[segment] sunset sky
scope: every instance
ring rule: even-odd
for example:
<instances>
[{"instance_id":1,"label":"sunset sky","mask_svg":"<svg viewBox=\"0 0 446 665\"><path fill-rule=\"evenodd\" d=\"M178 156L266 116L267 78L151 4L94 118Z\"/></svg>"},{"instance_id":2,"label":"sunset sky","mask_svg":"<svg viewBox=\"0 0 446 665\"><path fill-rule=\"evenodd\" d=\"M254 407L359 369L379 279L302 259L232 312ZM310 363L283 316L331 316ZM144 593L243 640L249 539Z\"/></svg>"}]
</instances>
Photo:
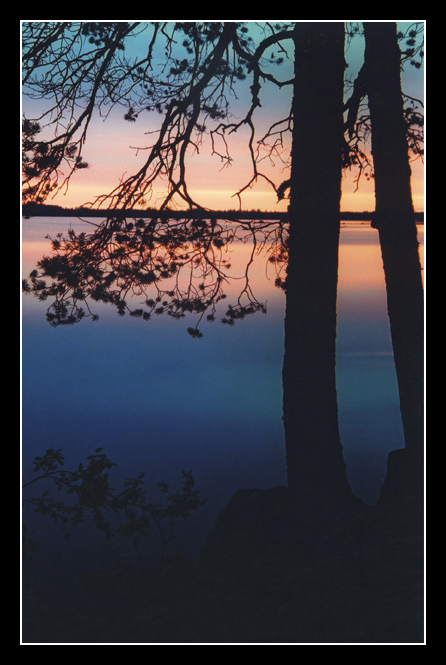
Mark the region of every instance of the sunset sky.
<instances>
[{"instance_id":1,"label":"sunset sky","mask_svg":"<svg viewBox=\"0 0 446 665\"><path fill-rule=\"evenodd\" d=\"M119 107L112 111L107 119L97 117L91 122L82 158L91 165L88 169L78 171L71 180L68 191L61 192L47 202L69 207L80 206L113 189L124 174L129 175L137 171L145 160L147 152L137 150L151 144L145 133L158 129L162 116L153 113L142 116L134 123L126 122L123 117L126 109ZM205 207L220 209L239 208L238 200L233 194L250 179L250 163L245 135L239 134L232 136L230 148L233 165L222 169L219 157L211 154L210 146L204 142L199 154L191 154L188 163L187 177L189 192L194 199ZM352 173L346 172L344 176L341 208L345 211L374 210L373 182L362 178L357 192ZM286 210L286 200L278 204L276 196L266 181L261 179L252 190L244 191L241 208L280 211ZM280 92L266 88L261 98L262 106L257 115L258 127L266 127L270 118L285 117L290 103L290 91ZM424 99L424 71L407 65L403 74L403 89L410 95L420 99ZM412 186L415 211L424 211L424 164L419 160L412 164ZM346 78L353 78L362 63L363 51L363 41L361 37L356 37L345 53L347 62ZM36 117L43 106L24 97L22 105L23 114L30 118ZM281 163L276 161L275 166L269 164L265 172L277 185L283 180ZM242 95L234 106L234 113L240 117L244 108ZM147 204L156 208L159 202L155 195ZM245 92L249 93L249 79L244 82ZM410 22L399 24L402 29L409 26ZM143 49L148 40L143 34ZM283 67L293 67L291 61Z\"/></svg>"}]
</instances>

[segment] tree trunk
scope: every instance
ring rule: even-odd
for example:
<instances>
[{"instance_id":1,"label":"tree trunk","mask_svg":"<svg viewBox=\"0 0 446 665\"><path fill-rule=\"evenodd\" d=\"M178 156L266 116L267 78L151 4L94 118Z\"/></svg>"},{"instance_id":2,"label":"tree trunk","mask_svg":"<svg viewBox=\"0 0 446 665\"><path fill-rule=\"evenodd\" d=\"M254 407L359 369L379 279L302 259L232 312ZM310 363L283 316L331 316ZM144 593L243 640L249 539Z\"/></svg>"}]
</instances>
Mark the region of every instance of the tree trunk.
<instances>
[{"instance_id":1,"label":"tree trunk","mask_svg":"<svg viewBox=\"0 0 446 665\"><path fill-rule=\"evenodd\" d=\"M283 371L284 419L288 478L289 488L297 493L301 501L312 510L334 507L352 496L347 477L339 431L336 384L336 313L342 160L344 59L344 23L312 23L302 22L295 25L295 80L294 84L292 162L290 188L288 260L286 288L285 343Z\"/></svg>"},{"instance_id":2,"label":"tree trunk","mask_svg":"<svg viewBox=\"0 0 446 665\"><path fill-rule=\"evenodd\" d=\"M424 422L424 312L423 291L417 234L411 192L411 175L400 78L401 54L398 45L396 24L391 22L366 23L364 29L366 42L365 53L366 81L372 132L372 149L375 177L375 216L374 223L379 233L387 293L387 301L406 450L405 466L413 479L423 476Z\"/></svg>"}]
</instances>

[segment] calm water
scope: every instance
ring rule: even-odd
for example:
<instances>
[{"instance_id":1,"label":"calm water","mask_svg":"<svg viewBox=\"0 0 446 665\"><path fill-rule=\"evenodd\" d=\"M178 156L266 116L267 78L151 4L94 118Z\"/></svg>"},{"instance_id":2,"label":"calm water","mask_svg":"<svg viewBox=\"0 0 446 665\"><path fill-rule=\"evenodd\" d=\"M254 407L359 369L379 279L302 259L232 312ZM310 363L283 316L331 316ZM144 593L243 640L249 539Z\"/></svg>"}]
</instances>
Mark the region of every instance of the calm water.
<instances>
[{"instance_id":1,"label":"calm water","mask_svg":"<svg viewBox=\"0 0 446 665\"><path fill-rule=\"evenodd\" d=\"M149 485L163 479L174 483L184 469L193 471L197 487L209 501L186 526L197 548L218 512L238 488L267 487L286 483L282 407L281 375L283 352L284 295L274 284L274 274L265 275L265 260L254 267L252 284L259 300L267 301L268 313L251 316L231 327L215 322L201 327L205 337L194 340L185 329L195 321L175 321L168 317L155 317L150 321L118 316L114 307L97 307L100 318L95 323L89 319L75 325L51 328L44 317L49 303L41 303L31 296L24 296L22 314L22 421L23 479L30 477L31 459L49 448L62 448L67 458L66 467L75 466L99 446L117 464L116 479L146 472ZM384 281L377 232L364 223L344 223L341 234L338 310L338 342L337 363L340 428L350 481L355 493L368 503L375 503L385 474L388 451L404 446L387 314ZM86 525L67 545L57 542L54 527L43 520L35 524L41 544L39 565L52 575L56 567L73 570L73 557L79 566L130 550L129 544L104 544L104 538ZM76 219L58 218L36 218L23 221L23 276L27 276L42 256L51 252L47 236L66 231L69 225L88 231L92 229ZM233 262L243 264L246 245L234 249ZM423 226L419 227L419 238L423 243Z\"/></svg>"}]
</instances>

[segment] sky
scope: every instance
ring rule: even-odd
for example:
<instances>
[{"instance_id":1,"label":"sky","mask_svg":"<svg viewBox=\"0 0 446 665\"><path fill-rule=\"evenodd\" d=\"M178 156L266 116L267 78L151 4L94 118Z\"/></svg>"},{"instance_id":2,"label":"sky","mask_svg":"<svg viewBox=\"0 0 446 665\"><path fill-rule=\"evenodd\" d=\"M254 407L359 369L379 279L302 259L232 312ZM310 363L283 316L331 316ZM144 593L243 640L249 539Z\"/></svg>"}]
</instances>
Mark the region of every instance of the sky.
<instances>
[{"instance_id":1,"label":"sky","mask_svg":"<svg viewBox=\"0 0 446 665\"><path fill-rule=\"evenodd\" d=\"M147 132L156 129L163 117L154 113L141 116L135 124L123 120L125 109L120 107L113 110L106 120L96 115L91 124L82 156L91 166L87 169L78 171L71 180L68 190L59 193L47 202L67 207L80 206L113 189L124 174L129 175L137 171L144 161L147 153L137 149L147 145ZM192 197L203 206L216 209L237 209L240 203L234 195L250 178L250 161L245 137L241 133L231 137L230 152L233 162L231 166L223 168L218 156L212 155L209 144L205 141L198 154L191 154L187 168L188 190ZM342 211L361 211L374 209L373 182L362 178L358 189L354 180L354 173L346 171L343 178L341 207ZM275 193L262 178L254 187L243 194L242 209L250 209L280 211L286 210L287 201L278 203ZM290 101L290 92L280 93L267 87L261 97L262 106L255 117L257 126L266 126L266 122L275 113L285 118ZM402 77L404 91L417 98L424 99L424 70L407 66ZM412 190L415 211L424 211L424 164L418 160L412 163ZM356 36L346 51L347 70L345 78L353 78L361 65L363 54L363 40ZM265 165L267 174L278 185L283 179L281 162L276 160L274 164ZM35 115L35 103L23 96L22 105L23 113L28 117ZM233 108L235 115L242 113L243 97L242 93ZM148 204L156 208L159 202L156 194ZM401 22L402 29L413 22ZM245 82L245 90L249 91L249 82ZM284 67L293 66L290 60Z\"/></svg>"}]
</instances>

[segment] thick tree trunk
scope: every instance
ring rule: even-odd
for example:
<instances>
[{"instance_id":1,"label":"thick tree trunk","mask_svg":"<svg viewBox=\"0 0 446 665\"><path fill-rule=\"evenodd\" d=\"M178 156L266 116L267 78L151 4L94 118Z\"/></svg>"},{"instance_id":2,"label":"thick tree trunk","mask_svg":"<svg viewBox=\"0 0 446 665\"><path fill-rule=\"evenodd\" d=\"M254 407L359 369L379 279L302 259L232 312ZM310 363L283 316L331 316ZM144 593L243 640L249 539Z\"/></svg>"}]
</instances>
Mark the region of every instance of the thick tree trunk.
<instances>
[{"instance_id":1,"label":"thick tree trunk","mask_svg":"<svg viewBox=\"0 0 446 665\"><path fill-rule=\"evenodd\" d=\"M289 489L296 491L305 505L312 509L334 507L352 496L348 483L339 432L336 384L336 313L343 131L344 37L344 25L340 23L303 23L295 26L295 78L293 108L293 132L290 207L289 253L286 287L285 345L283 371L284 421Z\"/></svg>"},{"instance_id":2,"label":"thick tree trunk","mask_svg":"<svg viewBox=\"0 0 446 665\"><path fill-rule=\"evenodd\" d=\"M366 82L372 130L372 148L375 176L375 224L379 233L386 284L388 309L406 449L405 467L413 477L419 480L423 472L424 427L424 313L423 290L417 233L412 202L410 169L400 76L401 56L397 40L397 28L395 23L380 22L376 23L364 23Z\"/></svg>"}]
</instances>

